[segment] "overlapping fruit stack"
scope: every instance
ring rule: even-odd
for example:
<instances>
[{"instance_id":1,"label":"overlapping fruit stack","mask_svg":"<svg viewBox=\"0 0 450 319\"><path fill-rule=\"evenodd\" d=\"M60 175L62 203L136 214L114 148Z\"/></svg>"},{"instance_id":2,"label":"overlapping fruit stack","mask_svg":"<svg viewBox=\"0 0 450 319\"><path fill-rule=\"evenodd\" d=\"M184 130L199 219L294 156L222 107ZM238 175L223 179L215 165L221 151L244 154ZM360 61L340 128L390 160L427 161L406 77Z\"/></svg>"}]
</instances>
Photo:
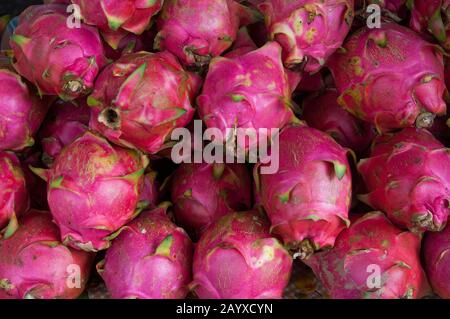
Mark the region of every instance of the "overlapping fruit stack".
<instances>
[{"instance_id":1,"label":"overlapping fruit stack","mask_svg":"<svg viewBox=\"0 0 450 319\"><path fill-rule=\"evenodd\" d=\"M450 299L450 225L446 227L450 211L450 137L446 114L448 95L445 82L450 79L445 60L450 49L450 1L417 0L356 1L350 0L155 0L72 0L27 7L16 20L15 32L3 35L3 54L9 57L0 72L0 298L76 298L81 296L123 298L291 298L318 296L325 298L420 298L434 295ZM273 174L261 174L268 163L203 163L175 165L171 159L171 134L176 128L191 127L194 119L203 121L204 126L225 134L227 128L279 129L279 170ZM381 13L379 26L365 8L370 4ZM1 29L7 26L7 19L0 19Z\"/></svg>"}]
</instances>

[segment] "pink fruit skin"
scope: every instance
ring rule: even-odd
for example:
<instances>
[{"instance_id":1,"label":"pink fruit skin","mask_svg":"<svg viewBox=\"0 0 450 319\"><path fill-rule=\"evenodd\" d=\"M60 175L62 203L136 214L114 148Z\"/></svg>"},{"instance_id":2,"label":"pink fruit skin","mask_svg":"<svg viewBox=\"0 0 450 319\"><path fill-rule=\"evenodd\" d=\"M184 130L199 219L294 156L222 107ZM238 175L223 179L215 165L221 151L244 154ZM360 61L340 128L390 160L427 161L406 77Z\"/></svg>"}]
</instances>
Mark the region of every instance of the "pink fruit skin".
<instances>
[{"instance_id":1,"label":"pink fruit skin","mask_svg":"<svg viewBox=\"0 0 450 319\"><path fill-rule=\"evenodd\" d=\"M210 227L202 236L196 247L194 255L193 270L194 279L191 286L195 294L201 299L262 299L281 298L284 289L287 285L291 274L292 260L288 253L277 239L272 236L269 231L269 224L263 215L255 211L227 214Z\"/></svg>"},{"instance_id":2,"label":"pink fruit skin","mask_svg":"<svg viewBox=\"0 0 450 319\"><path fill-rule=\"evenodd\" d=\"M261 165L256 165L254 173L262 203L271 221L271 232L279 236L283 239L285 246L293 252L295 257L307 258L316 250L333 246L336 238L342 230L349 226L348 215L351 199L351 172L347 158L347 151L339 145L328 135L318 130L305 126L289 126L280 132L279 141L279 171L274 174L259 174Z\"/></svg>"},{"instance_id":3,"label":"pink fruit skin","mask_svg":"<svg viewBox=\"0 0 450 319\"><path fill-rule=\"evenodd\" d=\"M303 63L303 70L308 73L317 71L323 66L326 61L342 44L352 25L354 14L354 0L326 0L322 1L310 0L300 0L296 1L288 0L253 0L253 1L264 15L271 39L276 40L283 48L283 58L284 64L288 67L294 67Z\"/></svg>"},{"instance_id":4,"label":"pink fruit skin","mask_svg":"<svg viewBox=\"0 0 450 319\"><path fill-rule=\"evenodd\" d=\"M425 269L434 292L438 294L441 298L450 299L450 228L448 225L442 232L426 233L423 245L423 253L425 264Z\"/></svg>"},{"instance_id":5,"label":"pink fruit skin","mask_svg":"<svg viewBox=\"0 0 450 319\"><path fill-rule=\"evenodd\" d=\"M29 195L26 186L25 178L18 159L14 153L1 151L0 154L0 230L7 226L10 221L14 223L17 217L28 209L29 203Z\"/></svg>"},{"instance_id":6,"label":"pink fruit skin","mask_svg":"<svg viewBox=\"0 0 450 319\"><path fill-rule=\"evenodd\" d=\"M143 51L151 51L152 47L151 43L153 43L152 39L156 36L156 30L157 29L153 28L140 35L136 35L132 33L128 34L120 40L118 44L116 49L113 48L106 43L104 46L105 51L105 55L109 60L115 61L121 58L124 54L128 54Z\"/></svg>"},{"instance_id":7,"label":"pink fruit skin","mask_svg":"<svg viewBox=\"0 0 450 319\"><path fill-rule=\"evenodd\" d=\"M380 212L373 212L365 215L353 222L349 229L344 230L337 238L334 249L316 254L306 261L323 284L333 299L394 299L403 298L414 299L426 296L430 291L426 276L420 264L420 248L421 236L410 232L401 230L396 227ZM377 269L381 277L378 287L371 285L376 284Z\"/></svg>"},{"instance_id":8,"label":"pink fruit skin","mask_svg":"<svg viewBox=\"0 0 450 319\"><path fill-rule=\"evenodd\" d=\"M72 3L80 6L81 15L85 23L96 26L101 30L106 41L114 48L116 48L121 39L127 36L128 33L140 35L148 28L151 23L151 18L159 12L163 4L163 0L146 1L140 0L72 0Z\"/></svg>"},{"instance_id":9,"label":"pink fruit skin","mask_svg":"<svg viewBox=\"0 0 450 319\"><path fill-rule=\"evenodd\" d=\"M0 89L0 150L8 150L19 151L34 144L34 136L45 117L48 108L47 106L48 100L39 98L36 93L29 89L17 74L5 69L0 69L0 80L1 84Z\"/></svg>"},{"instance_id":10,"label":"pink fruit skin","mask_svg":"<svg viewBox=\"0 0 450 319\"><path fill-rule=\"evenodd\" d=\"M138 207L139 194L143 181L143 174L148 160L136 151L122 148L109 144L105 139L90 132L87 132L61 151L50 170L36 170L34 171L47 180L47 197L51 212L57 225L61 230L61 236L63 243L72 247L89 251L96 251L106 249L110 246L111 235L124 225L134 218L139 211Z\"/></svg>"},{"instance_id":11,"label":"pink fruit skin","mask_svg":"<svg viewBox=\"0 0 450 319\"><path fill-rule=\"evenodd\" d=\"M281 47L275 42L269 42L263 48L232 58L225 58L221 57L213 59L210 64L209 71L206 77L202 93L197 99L199 115L205 123L208 128L216 128L220 130L225 138L230 138L227 134L227 129L235 127L245 129L256 129L258 135L255 140L238 143L239 147L247 149L256 145L261 138L267 139L268 131L265 137L261 129L281 128L289 123L297 121L292 109L291 93L298 83L289 72L284 69L281 59Z\"/></svg>"},{"instance_id":12,"label":"pink fruit skin","mask_svg":"<svg viewBox=\"0 0 450 319\"><path fill-rule=\"evenodd\" d=\"M335 79L336 86L340 94L339 104L356 116L375 125L379 131L384 132L395 129L412 126L428 127L434 114L441 115L445 113L446 105L443 99L443 94L445 89L442 53L433 45L425 41L417 34L406 28L393 23L382 23L381 29L370 29L364 28L350 37L344 45L344 50L338 51L328 63Z\"/></svg>"},{"instance_id":13,"label":"pink fruit skin","mask_svg":"<svg viewBox=\"0 0 450 319\"><path fill-rule=\"evenodd\" d=\"M369 123L360 120L340 107L337 101L339 95L335 89L328 89L322 92L313 94L304 99L302 118L306 121L308 125L312 127L327 133L331 136L343 147L351 149L357 154L363 154L369 147L375 136L374 126Z\"/></svg>"},{"instance_id":14,"label":"pink fruit skin","mask_svg":"<svg viewBox=\"0 0 450 319\"><path fill-rule=\"evenodd\" d=\"M24 77L35 84L43 95L57 95L66 100L71 100L86 94L92 89L96 76L105 63L104 50L97 29L83 24L79 27L70 28L67 24L70 19L66 9L66 5L60 4L29 6L20 16L19 23L10 41L16 61L13 67Z\"/></svg>"},{"instance_id":15,"label":"pink fruit skin","mask_svg":"<svg viewBox=\"0 0 450 319\"><path fill-rule=\"evenodd\" d=\"M191 234L193 238L197 238L208 226L216 221L223 216L232 212L250 209L252 200L251 191L251 180L246 167L242 164L210 164L206 163L198 164L190 164L186 163L181 165L174 173L171 183L171 196L177 223L185 229Z\"/></svg>"},{"instance_id":16,"label":"pink fruit skin","mask_svg":"<svg viewBox=\"0 0 450 319\"><path fill-rule=\"evenodd\" d=\"M449 202L450 194L450 155L447 149L427 131L413 128L407 128L396 134L390 134L377 138L374 143L371 157L360 162L358 168L366 184L369 194L359 197L362 201L376 209L385 212L390 219L399 226L408 228L413 231L439 231L444 227L450 214Z\"/></svg>"},{"instance_id":17,"label":"pink fruit skin","mask_svg":"<svg viewBox=\"0 0 450 319\"><path fill-rule=\"evenodd\" d=\"M144 174L144 179L140 193L140 197L139 202L143 202L147 205L147 209L152 209L156 207L159 203L162 196L159 187L160 185L156 179L157 173L150 170Z\"/></svg>"},{"instance_id":18,"label":"pink fruit skin","mask_svg":"<svg viewBox=\"0 0 450 319\"><path fill-rule=\"evenodd\" d=\"M90 110L84 102L82 100L74 102L68 102L58 101L53 104L45 121L39 132L39 135L43 151L43 161L49 168L54 160L65 146L68 145L88 130L90 115Z\"/></svg>"},{"instance_id":19,"label":"pink fruit skin","mask_svg":"<svg viewBox=\"0 0 450 319\"><path fill-rule=\"evenodd\" d=\"M126 226L117 238L113 242L111 248L107 250L105 260L97 264L97 269L104 280L112 298L121 299L129 298L148 299L180 299L185 298L188 292L188 285L191 279L191 272L193 245L185 231L171 222L166 213L166 209L161 206L151 211L144 212L137 218Z\"/></svg>"},{"instance_id":20,"label":"pink fruit skin","mask_svg":"<svg viewBox=\"0 0 450 319\"><path fill-rule=\"evenodd\" d=\"M88 99L88 103L92 108L90 127L99 132L113 142L122 146L136 148L148 153L154 154L161 150L175 128L185 126L193 119L194 111L192 105L195 95L200 84L200 79L192 73L185 72L174 56L167 52L157 53L140 52L133 54L126 55L103 70L96 82L95 90Z\"/></svg>"},{"instance_id":21,"label":"pink fruit skin","mask_svg":"<svg viewBox=\"0 0 450 319\"><path fill-rule=\"evenodd\" d=\"M66 247L60 241L60 236L58 228L52 221L51 215L47 212L31 210L20 219L19 228L7 238L0 239L0 299L22 299L26 298L41 299L75 299L83 292L88 279L94 255ZM80 278L79 287L77 287L76 276Z\"/></svg>"},{"instance_id":22,"label":"pink fruit skin","mask_svg":"<svg viewBox=\"0 0 450 319\"><path fill-rule=\"evenodd\" d=\"M43 165L41 161L42 153L31 150L29 154L25 154L21 160L21 164L22 170L24 174L26 185L30 198L30 207L41 210L49 210L47 199L47 188L46 182L34 173L29 167L42 167Z\"/></svg>"},{"instance_id":23,"label":"pink fruit skin","mask_svg":"<svg viewBox=\"0 0 450 319\"><path fill-rule=\"evenodd\" d=\"M240 5L233 0L165 0L161 14L157 22L159 32L155 40L155 48L162 51L167 50L171 52L181 60L183 64L200 66L207 64L212 57L218 56L231 46L236 38L239 26L239 20L238 13L240 9Z\"/></svg>"}]
</instances>

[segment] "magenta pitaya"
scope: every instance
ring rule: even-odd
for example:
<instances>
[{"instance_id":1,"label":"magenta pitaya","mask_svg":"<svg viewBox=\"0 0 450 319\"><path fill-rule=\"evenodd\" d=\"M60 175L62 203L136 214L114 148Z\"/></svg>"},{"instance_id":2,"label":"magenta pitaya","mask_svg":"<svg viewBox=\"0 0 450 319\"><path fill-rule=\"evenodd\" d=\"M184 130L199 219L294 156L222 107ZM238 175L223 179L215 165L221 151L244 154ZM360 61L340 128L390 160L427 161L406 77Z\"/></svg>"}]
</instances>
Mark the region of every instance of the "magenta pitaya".
<instances>
[{"instance_id":1,"label":"magenta pitaya","mask_svg":"<svg viewBox=\"0 0 450 319\"><path fill-rule=\"evenodd\" d=\"M198 164L194 164L184 163L174 172L171 187L171 196L174 207L174 212L177 223L187 230L195 238L203 232L208 226L216 221L221 217L232 212L250 209L252 200L251 191L251 180L247 170L244 164L228 164L218 163L210 164L206 163Z\"/></svg>"},{"instance_id":2,"label":"magenta pitaya","mask_svg":"<svg viewBox=\"0 0 450 319\"><path fill-rule=\"evenodd\" d=\"M49 170L34 170L49 183L47 187L48 193L47 198L50 209L56 223L61 228L61 236L63 243L72 247L89 251L96 251L108 248L115 232L128 222L134 218L139 211L138 202L143 180L143 175L148 159L135 151L111 145L103 138L88 131L74 142L62 150Z\"/></svg>"},{"instance_id":3,"label":"magenta pitaya","mask_svg":"<svg viewBox=\"0 0 450 319\"><path fill-rule=\"evenodd\" d=\"M107 250L105 260L97 264L97 269L104 280L111 296L118 299L130 298L149 299L180 299L185 298L188 292L188 285L191 280L192 253L193 249L191 241L185 231L172 223L166 214L166 209L164 205L151 211L144 212L137 218L125 226L120 234L112 243L111 248Z\"/></svg>"},{"instance_id":4,"label":"magenta pitaya","mask_svg":"<svg viewBox=\"0 0 450 319\"><path fill-rule=\"evenodd\" d=\"M156 207L159 203L162 196L159 187L160 186L157 180L156 181L157 174L155 171L149 170L145 174L143 183L140 191L140 195L139 202L142 202L148 209L152 209Z\"/></svg>"},{"instance_id":5,"label":"magenta pitaya","mask_svg":"<svg viewBox=\"0 0 450 319\"><path fill-rule=\"evenodd\" d=\"M17 217L28 209L29 203L29 195L27 190L25 178L18 159L14 153L6 152L1 151L0 154L0 230L9 224L9 227L13 228L17 226Z\"/></svg>"},{"instance_id":6,"label":"magenta pitaya","mask_svg":"<svg viewBox=\"0 0 450 319\"><path fill-rule=\"evenodd\" d=\"M162 11L157 23L159 32L155 40L155 48L162 51L168 50L180 59L182 63L191 66L202 66L208 64L211 58L218 56L230 47L236 38L241 19L244 19L246 9L234 0L165 0Z\"/></svg>"},{"instance_id":7,"label":"magenta pitaya","mask_svg":"<svg viewBox=\"0 0 450 319\"><path fill-rule=\"evenodd\" d=\"M291 94L297 83L292 75L284 69L281 59L281 47L275 42L271 42L259 49L230 59L219 57L212 60L205 81L202 93L198 98L198 113L208 128L218 128L226 140L235 137L226 135L228 128L256 129L259 138L267 138L260 129L282 128L288 123L297 121L292 110ZM250 148L257 144L258 139L246 141L240 147L246 149ZM231 134L234 130L228 130Z\"/></svg>"},{"instance_id":8,"label":"magenta pitaya","mask_svg":"<svg viewBox=\"0 0 450 319\"><path fill-rule=\"evenodd\" d=\"M150 26L151 18L159 12L163 4L163 0L140 1L132 0L72 0L72 3L78 5L80 8L82 18L85 23L97 26L102 32L105 39L112 48L117 48L120 42L129 33L140 35Z\"/></svg>"},{"instance_id":9,"label":"magenta pitaya","mask_svg":"<svg viewBox=\"0 0 450 319\"><path fill-rule=\"evenodd\" d=\"M332 136L341 146L351 149L359 155L364 153L369 147L372 141L375 137L374 127L369 123L363 121L355 117L340 107L337 102L339 95L335 89L327 89L325 91L311 95L304 99L302 117L307 123L310 126L325 132Z\"/></svg>"},{"instance_id":10,"label":"magenta pitaya","mask_svg":"<svg viewBox=\"0 0 450 319\"><path fill-rule=\"evenodd\" d=\"M184 71L174 56L168 52L156 53L141 52L133 54L126 55L106 68L99 76L93 93L88 99L88 103L92 108L90 127L100 132L112 142L127 147L134 147L149 153L155 153L162 149L173 130L178 127L184 127L190 122L194 114L192 103L200 81L194 74Z\"/></svg>"},{"instance_id":11,"label":"magenta pitaya","mask_svg":"<svg viewBox=\"0 0 450 319\"><path fill-rule=\"evenodd\" d=\"M272 236L269 231L269 224L263 215L255 211L232 213L221 218L204 233L198 243L194 254L192 291L201 299L242 299L281 298L284 289L287 285L291 274L292 260L288 253L277 239Z\"/></svg>"},{"instance_id":12,"label":"magenta pitaya","mask_svg":"<svg viewBox=\"0 0 450 319\"><path fill-rule=\"evenodd\" d=\"M60 236L58 228L52 221L50 213L41 211L30 210L19 221L19 228L13 233L0 235L0 299L14 299L21 298L31 299L62 299L77 298L83 291L89 277L90 270L94 255L90 253L80 251L66 247L60 241Z\"/></svg>"},{"instance_id":13,"label":"magenta pitaya","mask_svg":"<svg viewBox=\"0 0 450 319\"><path fill-rule=\"evenodd\" d=\"M53 104L47 117L39 132L43 153L42 157L44 164L50 167L54 160L65 146L68 145L88 130L90 115L90 110L83 101L69 102L58 101Z\"/></svg>"},{"instance_id":14,"label":"magenta pitaya","mask_svg":"<svg viewBox=\"0 0 450 319\"><path fill-rule=\"evenodd\" d=\"M422 231L426 230L439 231L444 227L450 214L449 200L450 196L450 154L446 148L427 131L423 129L407 128L396 134L390 134L377 138L374 143L371 158L360 161L358 168L366 184L369 194L359 197L362 201L376 209L385 212L392 221L402 227L406 227L414 231Z\"/></svg>"},{"instance_id":15,"label":"magenta pitaya","mask_svg":"<svg viewBox=\"0 0 450 319\"><path fill-rule=\"evenodd\" d=\"M423 40L419 35L408 29L393 23L382 23L380 30L364 28L350 37L342 50L338 51L329 62L329 66L334 76L337 88L340 94L339 104L356 116L375 125L380 132L416 125L420 127L427 127L431 125L435 114L443 114L446 110L446 105L443 99L443 94L445 89L442 53L433 45Z\"/></svg>"},{"instance_id":16,"label":"magenta pitaya","mask_svg":"<svg viewBox=\"0 0 450 319\"><path fill-rule=\"evenodd\" d=\"M421 236L410 232L401 230L396 227L380 212L373 212L365 215L353 222L349 229L344 230L338 237L332 250L315 254L306 262L322 282L332 298L339 299L358 299L362 298L373 299L419 298L425 296L430 292L426 276L421 266L419 253L420 249Z\"/></svg>"},{"instance_id":17,"label":"magenta pitaya","mask_svg":"<svg viewBox=\"0 0 450 319\"><path fill-rule=\"evenodd\" d=\"M450 226L447 226L442 232L426 233L423 245L423 259L425 263L425 268L431 285L435 293L437 293L441 298L450 299Z\"/></svg>"},{"instance_id":18,"label":"magenta pitaya","mask_svg":"<svg viewBox=\"0 0 450 319\"><path fill-rule=\"evenodd\" d=\"M48 108L46 103L50 102L46 99L41 99L30 89L26 85L17 74L5 69L0 69L0 150L10 150L19 151L34 144L34 136L45 117Z\"/></svg>"},{"instance_id":19,"label":"magenta pitaya","mask_svg":"<svg viewBox=\"0 0 450 319\"><path fill-rule=\"evenodd\" d=\"M255 167L255 177L262 202L272 224L271 231L282 238L286 247L293 252L294 256L306 259L316 250L332 247L336 238L342 230L349 226L348 213L351 200L351 173L347 157L347 151L338 144L328 135L318 130L305 126L288 126L279 134L279 168L277 174L259 174L260 164Z\"/></svg>"},{"instance_id":20,"label":"magenta pitaya","mask_svg":"<svg viewBox=\"0 0 450 319\"><path fill-rule=\"evenodd\" d=\"M329 56L340 47L349 31L353 21L354 15L354 0L325 0L321 1L311 0L300 0L296 1L288 0L250 0L250 2L257 3L257 7L263 12L270 36L274 40L280 43L283 48L283 60L285 65L290 68L301 65L305 72L316 72L324 65Z\"/></svg>"},{"instance_id":21,"label":"magenta pitaya","mask_svg":"<svg viewBox=\"0 0 450 319\"><path fill-rule=\"evenodd\" d=\"M98 32L95 28L82 24L78 27L69 27L70 16L66 11L66 6L61 4L49 4L28 7L20 16L19 23L11 40L11 45L13 49L15 60L14 67L19 73L37 86L41 94L48 95L57 95L66 100L70 100L86 94L92 89L96 76L105 63L103 46Z\"/></svg>"}]
</instances>

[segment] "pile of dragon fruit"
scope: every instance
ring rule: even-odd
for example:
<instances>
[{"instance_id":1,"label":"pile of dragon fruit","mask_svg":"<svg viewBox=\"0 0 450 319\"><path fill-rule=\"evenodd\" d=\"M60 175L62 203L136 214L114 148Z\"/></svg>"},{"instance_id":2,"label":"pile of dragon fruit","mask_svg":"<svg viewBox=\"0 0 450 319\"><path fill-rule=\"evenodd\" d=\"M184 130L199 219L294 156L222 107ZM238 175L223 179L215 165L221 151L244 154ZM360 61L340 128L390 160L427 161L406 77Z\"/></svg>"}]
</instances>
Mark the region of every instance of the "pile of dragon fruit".
<instances>
[{"instance_id":1,"label":"pile of dragon fruit","mask_svg":"<svg viewBox=\"0 0 450 319\"><path fill-rule=\"evenodd\" d=\"M450 95L445 84L450 85L450 0L57 0L27 7L18 17L0 17L2 55L0 59L0 299L102 298L175 299L333 298L337 299L450 298L450 172L450 123L446 116ZM173 132L180 128L193 129L195 120L226 137L219 144L236 137L224 134L227 129L278 129L278 170L270 175L261 172L269 165L262 156L255 161L175 163L170 154L174 147ZM255 141L240 141L247 152Z\"/></svg>"}]
</instances>

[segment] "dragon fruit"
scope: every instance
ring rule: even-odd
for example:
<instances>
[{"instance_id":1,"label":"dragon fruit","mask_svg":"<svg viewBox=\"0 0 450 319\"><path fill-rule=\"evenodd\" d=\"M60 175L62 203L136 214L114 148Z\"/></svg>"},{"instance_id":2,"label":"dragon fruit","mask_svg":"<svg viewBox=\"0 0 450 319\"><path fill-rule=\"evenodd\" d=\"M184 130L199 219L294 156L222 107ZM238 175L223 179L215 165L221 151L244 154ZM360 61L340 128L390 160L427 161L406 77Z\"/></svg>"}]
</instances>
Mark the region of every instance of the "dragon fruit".
<instances>
[{"instance_id":1,"label":"dragon fruit","mask_svg":"<svg viewBox=\"0 0 450 319\"><path fill-rule=\"evenodd\" d=\"M335 89L326 89L328 90L308 96L303 103L303 119L312 127L318 129L327 133L335 139L341 146L352 149L359 155L364 153L369 147L375 136L374 128L371 124L360 120L344 110L338 105L337 100L339 95Z\"/></svg>"},{"instance_id":2,"label":"dragon fruit","mask_svg":"<svg viewBox=\"0 0 450 319\"><path fill-rule=\"evenodd\" d=\"M221 217L232 212L246 210L251 208L252 195L251 194L251 180L246 167L242 164L226 164L220 163L208 164L209 163L196 164L184 163L174 172L171 187L171 196L174 207L174 213L178 224L188 231L195 238L202 233L208 226L216 221Z\"/></svg>"},{"instance_id":3,"label":"dragon fruit","mask_svg":"<svg viewBox=\"0 0 450 319\"><path fill-rule=\"evenodd\" d=\"M348 215L351 199L351 170L346 156L348 152L338 144L328 135L318 130L305 126L289 126L280 132L279 141L279 168L276 174L260 174L260 167L268 164L256 164L254 173L258 191L264 207L271 221L271 231L282 238L286 247L293 253L294 257L306 259L317 250L332 247L338 234L349 225Z\"/></svg>"},{"instance_id":4,"label":"dragon fruit","mask_svg":"<svg viewBox=\"0 0 450 319\"><path fill-rule=\"evenodd\" d=\"M272 236L269 231L269 224L263 215L255 211L228 214L221 218L204 233L198 243L194 254L193 271L193 281L190 285L195 294L202 299L256 299L281 298L284 289L287 285L291 274L292 260L288 253L277 239Z\"/></svg>"},{"instance_id":5,"label":"dragon fruit","mask_svg":"<svg viewBox=\"0 0 450 319\"><path fill-rule=\"evenodd\" d=\"M9 227L13 228L17 226L17 217L28 209L29 203L29 195L26 186L26 181L17 156L13 153L1 151L0 154L0 230L9 224Z\"/></svg>"},{"instance_id":6,"label":"dragon fruit","mask_svg":"<svg viewBox=\"0 0 450 319\"><path fill-rule=\"evenodd\" d=\"M52 105L51 109L39 133L43 152L42 158L45 163L49 168L64 146L68 145L88 130L90 115L90 109L86 106L84 102L80 100L75 103L71 102L58 101Z\"/></svg>"},{"instance_id":7,"label":"dragon fruit","mask_svg":"<svg viewBox=\"0 0 450 319\"><path fill-rule=\"evenodd\" d=\"M161 14L157 22L159 32L155 38L154 48L162 51L167 50L179 58L183 64L190 66L202 66L207 65L212 58L220 55L230 47L236 38L240 24L253 22L257 19L252 17L252 12L234 0L165 0Z\"/></svg>"},{"instance_id":8,"label":"dragon fruit","mask_svg":"<svg viewBox=\"0 0 450 319\"><path fill-rule=\"evenodd\" d=\"M17 74L5 69L0 69L0 81L2 84L0 87L0 150L8 150L19 151L34 144L34 136L45 117L48 108L46 99L40 99L21 79Z\"/></svg>"},{"instance_id":9,"label":"dragon fruit","mask_svg":"<svg viewBox=\"0 0 450 319\"><path fill-rule=\"evenodd\" d=\"M450 196L450 155L447 149L427 131L423 129L407 128L396 134L390 134L377 138L374 143L371 157L360 162L358 168L365 182L369 194L361 196L361 200L375 209L385 212L391 221L402 227L406 227L413 231L439 231L445 226L450 212L449 200Z\"/></svg>"},{"instance_id":10,"label":"dragon fruit","mask_svg":"<svg viewBox=\"0 0 450 319\"><path fill-rule=\"evenodd\" d=\"M436 38L446 50L450 50L450 0L409 0L407 3L411 13L410 27L417 32L421 32L423 33L428 32Z\"/></svg>"},{"instance_id":11,"label":"dragon fruit","mask_svg":"<svg viewBox=\"0 0 450 319\"><path fill-rule=\"evenodd\" d=\"M97 265L97 270L105 281L108 290L112 297L118 299L130 298L149 299L180 299L185 298L188 292L188 285L191 280L192 253L193 249L192 243L185 231L172 223L166 214L166 209L163 205L153 210L144 212L140 216L124 227L123 231L113 242L111 247L106 253L105 259Z\"/></svg>"},{"instance_id":12,"label":"dragon fruit","mask_svg":"<svg viewBox=\"0 0 450 319\"><path fill-rule=\"evenodd\" d=\"M54 219L61 231L61 236L63 243L72 247L88 251L96 251L108 248L115 232L132 219L140 212L139 198L143 180L143 174L148 162L147 158L135 151L111 145L103 138L88 131L63 150L53 163L52 168L48 170L34 169L36 173L48 182L47 189L48 193L47 197L49 206Z\"/></svg>"},{"instance_id":13,"label":"dragon fruit","mask_svg":"<svg viewBox=\"0 0 450 319\"><path fill-rule=\"evenodd\" d=\"M154 39L156 35L156 29L153 28L140 35L136 35L131 33L122 38L115 49L107 44L104 45L105 52L105 56L110 60L115 61L121 58L124 54L128 54L143 51L151 51L152 47L151 43L153 43L152 39Z\"/></svg>"},{"instance_id":14,"label":"dragon fruit","mask_svg":"<svg viewBox=\"0 0 450 319\"><path fill-rule=\"evenodd\" d=\"M163 148L172 131L176 128L185 126L193 119L194 111L192 105L195 94L200 84L200 79L196 76L183 70L181 66L173 55L167 52L157 53L140 52L133 54L126 55L103 70L96 82L95 91L88 97L88 103L92 108L90 127L95 130L100 132L112 142L127 147L137 148L145 152L154 154Z\"/></svg>"},{"instance_id":15,"label":"dragon fruit","mask_svg":"<svg viewBox=\"0 0 450 319\"><path fill-rule=\"evenodd\" d=\"M278 41L283 48L283 60L285 65L289 68L301 66L305 72L310 73L316 72L324 65L327 60L342 44L352 25L354 14L354 0L325 0L321 1L311 0L300 0L296 1L288 0L249 0L254 3L264 15L271 39Z\"/></svg>"},{"instance_id":16,"label":"dragon fruit","mask_svg":"<svg viewBox=\"0 0 450 319\"><path fill-rule=\"evenodd\" d=\"M436 292L441 298L450 299L450 226L447 226L442 232L428 233L425 236L423 247L423 252L425 267L429 280L434 292Z\"/></svg>"},{"instance_id":17,"label":"dragon fruit","mask_svg":"<svg viewBox=\"0 0 450 319\"><path fill-rule=\"evenodd\" d=\"M0 299L16 299L20 298L31 299L62 299L77 298L83 291L87 282L94 255L90 253L80 251L66 247L59 240L59 231L57 227L52 221L51 215L47 212L31 210L20 219L20 227L13 233L0 235Z\"/></svg>"},{"instance_id":18,"label":"dragon fruit","mask_svg":"<svg viewBox=\"0 0 450 319\"><path fill-rule=\"evenodd\" d=\"M376 299L419 298L425 296L429 293L429 286L424 272L420 263L420 248L421 236L410 232L401 230L396 227L380 212L374 212L364 215L353 222L349 229L344 230L337 238L334 249L316 254L306 261L323 284L333 299Z\"/></svg>"},{"instance_id":19,"label":"dragon fruit","mask_svg":"<svg viewBox=\"0 0 450 319\"><path fill-rule=\"evenodd\" d=\"M103 36L111 47L117 48L120 41L130 33L140 35L151 25L151 18L159 12L163 4L163 0L140 1L132 0L72 0L72 3L78 5L80 8L82 18L85 23L96 26L101 30Z\"/></svg>"},{"instance_id":20,"label":"dragon fruit","mask_svg":"<svg viewBox=\"0 0 450 319\"><path fill-rule=\"evenodd\" d=\"M92 89L96 76L106 61L101 40L97 29L83 24L79 27L69 27L67 23L71 20L66 10L66 6L62 4L48 4L28 7L20 16L19 23L10 41L14 54L15 60L14 67L20 74L37 86L41 94L48 95L58 95L64 100L71 100L86 94Z\"/></svg>"},{"instance_id":21,"label":"dragon fruit","mask_svg":"<svg viewBox=\"0 0 450 319\"><path fill-rule=\"evenodd\" d=\"M380 30L364 28L350 37L342 49L330 59L329 66L334 76L337 88L340 94L339 104L359 118L375 124L378 130L382 132L415 125L419 127L430 127L435 114L444 114L446 110L446 105L443 99L445 89L442 53L433 45L423 40L419 35L408 29L393 23L382 23Z\"/></svg>"},{"instance_id":22,"label":"dragon fruit","mask_svg":"<svg viewBox=\"0 0 450 319\"><path fill-rule=\"evenodd\" d=\"M298 83L299 78L295 79L294 75L284 69L281 59L281 47L275 42L271 42L259 49L230 59L219 57L212 60L205 81L202 93L197 99L199 115L205 123L208 128L217 128L223 133L224 141L235 137L226 135L228 128L256 129L259 137L251 141L246 141L238 147L246 149L250 148L259 143L258 139L267 138L261 129L283 128L288 123L297 121L292 109L291 93ZM231 134L234 130L228 130Z\"/></svg>"},{"instance_id":23,"label":"dragon fruit","mask_svg":"<svg viewBox=\"0 0 450 319\"><path fill-rule=\"evenodd\" d=\"M152 209L156 207L159 203L162 196L159 188L159 184L156 179L157 175L156 171L151 170L147 169L144 176L144 180L141 188L139 201L145 204L147 209Z\"/></svg>"}]
</instances>

